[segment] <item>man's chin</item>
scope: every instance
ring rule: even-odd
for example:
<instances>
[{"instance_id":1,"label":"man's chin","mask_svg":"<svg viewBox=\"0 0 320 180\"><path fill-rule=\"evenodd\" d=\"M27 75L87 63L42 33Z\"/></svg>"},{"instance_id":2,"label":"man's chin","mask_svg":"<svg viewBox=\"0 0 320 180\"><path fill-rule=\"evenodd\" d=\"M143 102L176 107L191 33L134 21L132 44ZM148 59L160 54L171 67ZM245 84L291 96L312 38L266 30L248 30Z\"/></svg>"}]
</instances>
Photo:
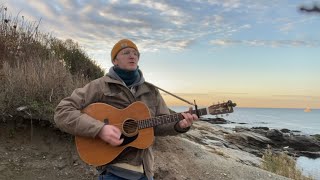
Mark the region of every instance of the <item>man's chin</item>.
<instances>
[{"instance_id":1,"label":"man's chin","mask_svg":"<svg viewBox=\"0 0 320 180\"><path fill-rule=\"evenodd\" d=\"M136 67L129 67L127 68L126 69L126 70L130 71L134 71L138 68Z\"/></svg>"}]
</instances>

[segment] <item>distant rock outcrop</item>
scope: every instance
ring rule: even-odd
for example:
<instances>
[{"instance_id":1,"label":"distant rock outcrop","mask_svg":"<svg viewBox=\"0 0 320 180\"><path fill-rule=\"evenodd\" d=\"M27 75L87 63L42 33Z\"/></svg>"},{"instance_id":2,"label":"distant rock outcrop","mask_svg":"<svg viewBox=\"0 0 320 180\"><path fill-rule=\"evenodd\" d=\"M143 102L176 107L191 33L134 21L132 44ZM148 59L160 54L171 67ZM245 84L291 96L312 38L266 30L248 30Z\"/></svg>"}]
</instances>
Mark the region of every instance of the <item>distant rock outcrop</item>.
<instances>
[{"instance_id":1,"label":"distant rock outcrop","mask_svg":"<svg viewBox=\"0 0 320 180\"><path fill-rule=\"evenodd\" d=\"M261 157L265 151L267 149L271 147L275 151L286 151L290 155L300 156L301 155L306 156L312 158L320 157L320 141L314 136L304 135L288 129L270 129L266 127L256 127L250 128L246 127L238 126L232 129L228 129L216 126L201 122L197 122L194 126L196 128L196 132L191 132L184 135L189 139L205 145L210 146L226 147L239 150L239 149L255 155ZM207 131L211 133L205 132Z\"/></svg>"}]
</instances>

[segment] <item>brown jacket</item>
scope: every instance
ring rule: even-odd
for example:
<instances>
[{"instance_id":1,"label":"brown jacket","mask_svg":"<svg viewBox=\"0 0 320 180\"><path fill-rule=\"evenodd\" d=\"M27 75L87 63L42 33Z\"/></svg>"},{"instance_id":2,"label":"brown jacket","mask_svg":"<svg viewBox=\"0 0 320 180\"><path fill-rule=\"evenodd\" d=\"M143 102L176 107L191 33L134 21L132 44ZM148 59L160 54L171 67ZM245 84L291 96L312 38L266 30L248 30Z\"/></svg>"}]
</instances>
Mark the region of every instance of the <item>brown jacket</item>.
<instances>
[{"instance_id":1,"label":"brown jacket","mask_svg":"<svg viewBox=\"0 0 320 180\"><path fill-rule=\"evenodd\" d=\"M137 101L143 101L148 107L152 117L162 115L169 114L169 111L164 101L159 92L155 87L148 83L143 83L135 88L135 93L132 93L123 83L108 76L104 76L89 83L82 88L77 89L68 97L62 100L57 107L54 118L56 125L62 130L68 133L79 136L96 137L99 132L104 125L104 123L94 119L86 114L82 113L79 111L92 103L101 102L108 104L117 108L122 109ZM152 151L152 146L144 150L140 150L135 148L128 148L123 152L113 161L111 163L125 162L134 165L138 165L143 163L146 175L149 179L153 174L153 169L154 159ZM155 129L155 135L174 135L179 133L177 132L184 132L188 131L175 128L175 123L171 123L158 126Z\"/></svg>"}]
</instances>

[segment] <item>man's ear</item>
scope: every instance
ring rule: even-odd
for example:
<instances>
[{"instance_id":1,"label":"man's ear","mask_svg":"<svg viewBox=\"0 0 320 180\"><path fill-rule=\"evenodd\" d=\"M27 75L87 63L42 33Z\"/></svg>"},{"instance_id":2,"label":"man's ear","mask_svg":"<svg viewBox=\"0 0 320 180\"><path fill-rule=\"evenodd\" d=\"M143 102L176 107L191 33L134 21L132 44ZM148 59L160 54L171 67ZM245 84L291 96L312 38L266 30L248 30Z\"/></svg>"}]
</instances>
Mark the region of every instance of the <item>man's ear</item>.
<instances>
[{"instance_id":1,"label":"man's ear","mask_svg":"<svg viewBox=\"0 0 320 180\"><path fill-rule=\"evenodd\" d=\"M116 58L112 60L112 62L115 66L116 65L118 64L117 60L119 59Z\"/></svg>"}]
</instances>

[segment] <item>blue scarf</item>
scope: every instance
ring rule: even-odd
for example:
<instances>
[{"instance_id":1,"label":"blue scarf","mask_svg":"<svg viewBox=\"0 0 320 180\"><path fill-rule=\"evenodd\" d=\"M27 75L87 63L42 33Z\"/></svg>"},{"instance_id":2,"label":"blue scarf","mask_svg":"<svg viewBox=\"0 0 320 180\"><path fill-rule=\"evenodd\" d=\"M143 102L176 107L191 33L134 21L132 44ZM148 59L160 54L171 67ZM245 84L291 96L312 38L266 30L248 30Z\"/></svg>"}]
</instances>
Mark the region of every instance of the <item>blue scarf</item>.
<instances>
[{"instance_id":1,"label":"blue scarf","mask_svg":"<svg viewBox=\"0 0 320 180\"><path fill-rule=\"evenodd\" d=\"M140 78L140 74L139 72L137 67L137 69L132 71L122 69L118 68L120 67L114 66L113 69L120 78L124 81L127 86L129 86L133 84L136 80Z\"/></svg>"}]
</instances>

